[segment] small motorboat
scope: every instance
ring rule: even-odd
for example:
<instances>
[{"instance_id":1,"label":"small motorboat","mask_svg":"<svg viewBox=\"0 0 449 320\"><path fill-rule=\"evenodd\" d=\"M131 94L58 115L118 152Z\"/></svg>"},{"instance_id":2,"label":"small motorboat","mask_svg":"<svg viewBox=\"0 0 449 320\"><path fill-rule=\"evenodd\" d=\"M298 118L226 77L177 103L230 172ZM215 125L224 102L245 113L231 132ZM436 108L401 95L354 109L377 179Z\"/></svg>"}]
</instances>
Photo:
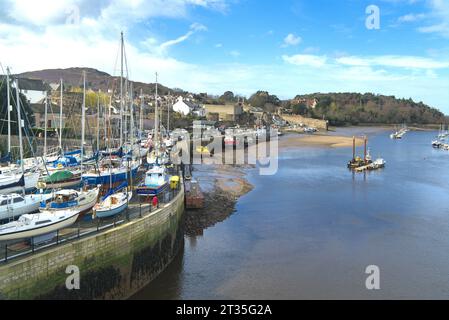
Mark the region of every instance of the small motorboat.
<instances>
[{"instance_id":1,"label":"small motorboat","mask_svg":"<svg viewBox=\"0 0 449 320\"><path fill-rule=\"evenodd\" d=\"M2 220L19 217L24 214L32 213L38 211L40 206L41 202L46 202L51 198L51 194L22 195L18 194L10 194L8 195L0 195L0 220Z\"/></svg>"},{"instance_id":2,"label":"small motorboat","mask_svg":"<svg viewBox=\"0 0 449 320\"><path fill-rule=\"evenodd\" d=\"M166 190L169 185L169 178L166 172L166 168L162 166L155 166L146 172L145 179L144 183L137 187L137 194L140 196L155 196L161 194L165 190Z\"/></svg>"},{"instance_id":3,"label":"small motorboat","mask_svg":"<svg viewBox=\"0 0 449 320\"><path fill-rule=\"evenodd\" d=\"M35 214L23 214L18 220L0 226L0 241L14 240L19 239L30 238L41 235L48 234L67 227L75 223L78 218L80 211L76 209L68 209L54 212L52 211L45 211Z\"/></svg>"},{"instance_id":4,"label":"small motorboat","mask_svg":"<svg viewBox=\"0 0 449 320\"><path fill-rule=\"evenodd\" d=\"M119 187L112 192L114 193L109 193L103 197L101 202L94 206L93 212L95 218L104 218L111 217L117 215L121 213L128 208L128 205L133 196L132 191L127 191L127 184ZM118 192L115 190L121 190Z\"/></svg>"},{"instance_id":5,"label":"small motorboat","mask_svg":"<svg viewBox=\"0 0 449 320\"><path fill-rule=\"evenodd\" d=\"M386 163L386 161L384 159L380 158L378 159L377 159L373 162L371 166L372 166L372 169L380 169L385 167Z\"/></svg>"}]
</instances>

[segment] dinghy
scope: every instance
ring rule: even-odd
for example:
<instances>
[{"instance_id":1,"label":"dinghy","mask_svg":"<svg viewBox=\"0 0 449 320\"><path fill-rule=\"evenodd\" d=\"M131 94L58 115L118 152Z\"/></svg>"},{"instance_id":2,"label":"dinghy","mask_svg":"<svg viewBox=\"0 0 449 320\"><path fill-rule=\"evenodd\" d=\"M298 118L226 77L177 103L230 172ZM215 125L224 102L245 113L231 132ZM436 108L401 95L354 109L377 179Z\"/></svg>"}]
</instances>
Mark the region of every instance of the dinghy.
<instances>
[{"instance_id":1,"label":"dinghy","mask_svg":"<svg viewBox=\"0 0 449 320\"><path fill-rule=\"evenodd\" d=\"M50 233L67 227L75 223L80 213L80 211L76 209L68 209L54 212L52 211L46 211L36 214L24 214L16 221L6 224L0 226L0 241L13 240L33 237Z\"/></svg>"}]
</instances>

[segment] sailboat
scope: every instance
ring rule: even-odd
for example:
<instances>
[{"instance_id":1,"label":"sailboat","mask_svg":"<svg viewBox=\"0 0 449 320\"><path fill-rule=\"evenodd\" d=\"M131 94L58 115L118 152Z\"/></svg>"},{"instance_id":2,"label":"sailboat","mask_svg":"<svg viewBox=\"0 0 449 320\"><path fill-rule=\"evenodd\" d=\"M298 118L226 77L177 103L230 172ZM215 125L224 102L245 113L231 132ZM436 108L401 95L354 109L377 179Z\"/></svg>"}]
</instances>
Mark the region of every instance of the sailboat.
<instances>
[{"instance_id":1,"label":"sailboat","mask_svg":"<svg viewBox=\"0 0 449 320\"><path fill-rule=\"evenodd\" d=\"M99 188L95 188L87 191L78 191L73 189L61 190L54 192L51 196L51 200L47 203L42 203L40 210L41 212L48 211L52 211L54 212L67 209L69 208L73 209L77 209L80 213L84 213L90 211L95 205L97 201L99 193Z\"/></svg>"},{"instance_id":2,"label":"sailboat","mask_svg":"<svg viewBox=\"0 0 449 320\"><path fill-rule=\"evenodd\" d=\"M19 124L18 129L19 134L20 154L20 173L18 169L13 169L9 171L3 172L0 176L0 193L5 194L17 192L22 190L25 193L26 190L31 190L36 188L40 173L37 171L30 172L26 172L23 159L24 159L23 154L22 125L23 127L22 121L20 115L20 106L19 81L20 80L16 79L16 104ZM8 125L9 125L10 118L9 114L10 109L8 107ZM10 130L8 126L8 134L8 141L10 138ZM11 144L8 142L9 148ZM7 86L9 89L9 82ZM9 91L8 94L9 97Z\"/></svg>"},{"instance_id":3,"label":"sailboat","mask_svg":"<svg viewBox=\"0 0 449 320\"><path fill-rule=\"evenodd\" d=\"M29 238L41 235L48 234L67 227L75 223L80 213L77 209L69 209L56 212L50 212L46 211L38 214L23 214L18 220L0 226L0 241L14 240L18 239Z\"/></svg>"},{"instance_id":4,"label":"sailboat","mask_svg":"<svg viewBox=\"0 0 449 320\"><path fill-rule=\"evenodd\" d=\"M128 185L126 182L121 185L108 193L102 198L101 202L96 205L93 210L95 218L104 218L111 217L117 215L121 213L128 208L128 205L131 200L133 195L132 191L128 191Z\"/></svg>"},{"instance_id":5,"label":"sailboat","mask_svg":"<svg viewBox=\"0 0 449 320\"><path fill-rule=\"evenodd\" d=\"M38 211L41 203L46 201L50 199L51 195L47 194L25 195L25 196L18 194L10 194L8 195L0 195L0 220L11 219L11 218L20 217L21 215L36 212Z\"/></svg>"}]
</instances>

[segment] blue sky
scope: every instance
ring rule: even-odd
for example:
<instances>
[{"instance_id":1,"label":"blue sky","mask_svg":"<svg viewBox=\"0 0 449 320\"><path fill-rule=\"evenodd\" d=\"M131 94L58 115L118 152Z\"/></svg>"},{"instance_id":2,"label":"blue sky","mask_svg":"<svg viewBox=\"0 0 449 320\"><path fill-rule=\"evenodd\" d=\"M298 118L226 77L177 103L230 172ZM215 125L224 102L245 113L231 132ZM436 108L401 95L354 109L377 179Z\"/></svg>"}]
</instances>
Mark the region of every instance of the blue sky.
<instances>
[{"instance_id":1,"label":"blue sky","mask_svg":"<svg viewBox=\"0 0 449 320\"><path fill-rule=\"evenodd\" d=\"M239 0L106 0L97 1L75 0L53 1L49 0L0 0L0 9L5 15L0 16L0 62L17 72L49 68L80 66L93 67L117 75L117 59L119 31L124 30L126 39L131 79L148 82L154 81L154 72L158 71L162 82L166 85L192 91L220 94L227 89L247 96L259 89L266 90L283 98L290 98L298 94L335 91L344 92L372 92L414 99L434 106L449 114L449 0L295 0L273 1ZM372 4L380 9L380 29L368 29L365 23L368 16L366 10Z\"/></svg>"}]
</instances>

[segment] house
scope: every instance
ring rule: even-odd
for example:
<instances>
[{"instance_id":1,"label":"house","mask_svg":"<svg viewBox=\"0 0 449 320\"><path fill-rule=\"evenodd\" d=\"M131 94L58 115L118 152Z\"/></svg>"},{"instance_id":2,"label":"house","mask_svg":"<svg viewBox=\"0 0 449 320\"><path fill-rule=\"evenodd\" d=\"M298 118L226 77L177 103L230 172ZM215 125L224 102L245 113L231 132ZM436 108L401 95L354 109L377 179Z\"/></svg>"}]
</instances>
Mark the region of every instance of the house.
<instances>
[{"instance_id":1,"label":"house","mask_svg":"<svg viewBox=\"0 0 449 320\"><path fill-rule=\"evenodd\" d=\"M34 104L39 103L47 96L47 93L51 91L51 87L47 84L41 80L34 79L20 78L19 81L19 86L22 92L26 97L30 104Z\"/></svg>"},{"instance_id":2,"label":"house","mask_svg":"<svg viewBox=\"0 0 449 320\"><path fill-rule=\"evenodd\" d=\"M191 99L184 99L184 98L180 96L177 100L177 101L173 106L173 111L177 112L185 116L186 116L194 112L198 107L198 106L194 104L189 100Z\"/></svg>"},{"instance_id":3,"label":"house","mask_svg":"<svg viewBox=\"0 0 449 320\"><path fill-rule=\"evenodd\" d=\"M241 104L235 105L205 105L206 116L208 120L215 121L239 121L243 113L243 108Z\"/></svg>"},{"instance_id":4,"label":"house","mask_svg":"<svg viewBox=\"0 0 449 320\"><path fill-rule=\"evenodd\" d=\"M59 106L54 104L53 104L48 107L47 112L47 128L52 129L60 129L60 121ZM35 128L45 128L45 103L36 103L30 105L32 110L34 114L35 122ZM66 122L66 116L63 112L62 119L62 125L64 129Z\"/></svg>"},{"instance_id":5,"label":"house","mask_svg":"<svg viewBox=\"0 0 449 320\"><path fill-rule=\"evenodd\" d=\"M179 97L177 102L173 105L173 111L181 114L184 116L188 116L193 110L195 106L195 105L186 99L186 101L183 97Z\"/></svg>"},{"instance_id":6,"label":"house","mask_svg":"<svg viewBox=\"0 0 449 320\"><path fill-rule=\"evenodd\" d=\"M292 100L293 104L303 104L309 109L315 109L318 103L318 101L316 98L310 99L297 99L299 98Z\"/></svg>"}]
</instances>

